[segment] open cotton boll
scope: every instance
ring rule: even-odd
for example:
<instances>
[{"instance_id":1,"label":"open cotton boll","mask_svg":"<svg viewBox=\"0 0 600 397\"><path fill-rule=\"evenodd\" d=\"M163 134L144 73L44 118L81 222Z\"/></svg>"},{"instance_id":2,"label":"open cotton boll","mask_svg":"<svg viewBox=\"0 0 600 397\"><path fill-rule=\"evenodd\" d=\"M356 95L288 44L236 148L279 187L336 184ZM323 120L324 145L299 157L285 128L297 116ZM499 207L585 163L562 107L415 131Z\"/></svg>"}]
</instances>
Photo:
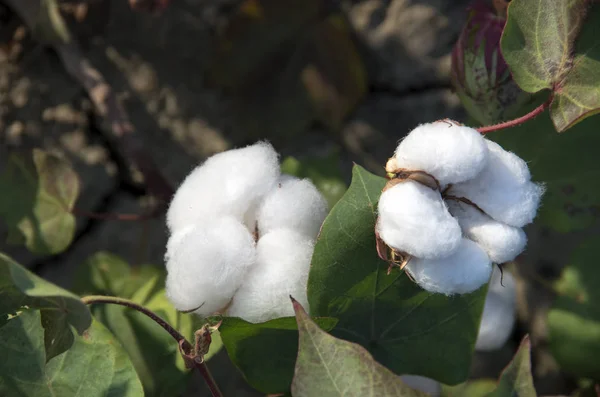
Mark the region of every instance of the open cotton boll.
<instances>
[{"instance_id":1,"label":"open cotton boll","mask_svg":"<svg viewBox=\"0 0 600 397\"><path fill-rule=\"evenodd\" d=\"M432 397L437 397L441 395L441 384L437 381L433 379L421 376L415 375L401 375L400 378L405 384L413 389L427 393Z\"/></svg>"},{"instance_id":2,"label":"open cotton boll","mask_svg":"<svg viewBox=\"0 0 600 397\"><path fill-rule=\"evenodd\" d=\"M190 225L178 230L172 234L169 238L167 242L166 252L164 257L167 268L171 265L170 259L173 254L179 247L182 240L195 229L195 225Z\"/></svg>"},{"instance_id":3,"label":"open cotton boll","mask_svg":"<svg viewBox=\"0 0 600 397\"><path fill-rule=\"evenodd\" d=\"M492 270L492 264L486 253L473 241L463 238L459 246L454 253L445 258L433 259L412 258L405 268L421 288L430 292L448 295L469 293L475 291L489 280Z\"/></svg>"},{"instance_id":4,"label":"open cotton boll","mask_svg":"<svg viewBox=\"0 0 600 397\"><path fill-rule=\"evenodd\" d=\"M248 213L257 208L260 200L269 192L276 183L279 175L278 155L270 144L266 142L259 142L253 145L216 154L194 169L186 178L177 190L170 205L167 215L167 224L171 233L186 226L201 223L212 217L224 215L230 215L245 223L252 229L254 220Z\"/></svg>"},{"instance_id":5,"label":"open cotton boll","mask_svg":"<svg viewBox=\"0 0 600 397\"><path fill-rule=\"evenodd\" d=\"M378 209L379 216L377 224L377 231L379 235L387 245L397 250L422 258L439 258L451 254L460 244L462 235L459 224L450 214L439 193L417 182L411 181L404 181L383 192L379 200Z\"/></svg>"},{"instance_id":6,"label":"open cotton boll","mask_svg":"<svg viewBox=\"0 0 600 397\"><path fill-rule=\"evenodd\" d=\"M246 276L250 267L255 263L256 255L254 240L247 228L237 220L231 217L225 217L187 229L183 235L174 234L168 244L166 289L167 297L178 310L187 311L198 308L195 312L202 316L207 316L223 308L228 304Z\"/></svg>"},{"instance_id":7,"label":"open cotton boll","mask_svg":"<svg viewBox=\"0 0 600 397\"><path fill-rule=\"evenodd\" d=\"M490 258L494 263L504 263L512 260L522 252L525 248L527 241L526 235L522 229L510 226L500 222L496 221L472 206L458 201L448 200L447 202L450 212L458 221L465 236L479 244L480 247L484 249Z\"/></svg>"},{"instance_id":8,"label":"open cotton boll","mask_svg":"<svg viewBox=\"0 0 600 397\"><path fill-rule=\"evenodd\" d=\"M256 264L245 278L242 285L235 295L232 303L227 312L227 316L238 317L253 323L258 323L281 317L294 316L294 311L289 296L293 297L308 311L308 303L306 290L310 264L314 247L312 240L305 235L289 229L275 229L262 236L257 243L257 260Z\"/></svg>"},{"instance_id":9,"label":"open cotton boll","mask_svg":"<svg viewBox=\"0 0 600 397\"><path fill-rule=\"evenodd\" d=\"M544 190L542 186L529 181L531 176L526 163L513 153L506 151L494 142L487 141L489 152L487 165L474 179L461 183L452 186L448 194L465 197L473 202L494 219L515 227L521 227L532 222L535 216Z\"/></svg>"},{"instance_id":10,"label":"open cotton boll","mask_svg":"<svg viewBox=\"0 0 600 397\"><path fill-rule=\"evenodd\" d=\"M328 205L325 199L312 182L307 179L300 179L283 174L278 183L265 198L258 211L257 219L260 235L265 234L278 228L288 228L304 234L312 239L316 238L328 210Z\"/></svg>"},{"instance_id":11,"label":"open cotton boll","mask_svg":"<svg viewBox=\"0 0 600 397\"><path fill-rule=\"evenodd\" d=\"M501 348L506 342L510 336L514 327L516 316L516 287L514 278L510 272L505 271L501 273L499 269L495 268L492 275L489 286L475 347L477 351L491 351Z\"/></svg>"},{"instance_id":12,"label":"open cotton boll","mask_svg":"<svg viewBox=\"0 0 600 397\"><path fill-rule=\"evenodd\" d=\"M462 182L475 177L485 166L487 159L487 147L484 139L479 132L469 127L458 125L449 121L437 121L433 123L422 124L409 133L400 143L395 152L396 164L399 168L424 171L434 176L442 186L452 183Z\"/></svg>"}]
</instances>

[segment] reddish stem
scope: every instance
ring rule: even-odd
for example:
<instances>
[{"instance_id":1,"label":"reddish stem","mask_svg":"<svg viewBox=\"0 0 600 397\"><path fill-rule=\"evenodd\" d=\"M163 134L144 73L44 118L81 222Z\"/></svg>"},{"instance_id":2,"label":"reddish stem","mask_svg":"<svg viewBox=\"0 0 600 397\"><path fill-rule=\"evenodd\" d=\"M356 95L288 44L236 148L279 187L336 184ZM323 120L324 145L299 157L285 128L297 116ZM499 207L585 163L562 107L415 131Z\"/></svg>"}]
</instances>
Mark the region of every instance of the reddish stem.
<instances>
[{"instance_id":1,"label":"reddish stem","mask_svg":"<svg viewBox=\"0 0 600 397\"><path fill-rule=\"evenodd\" d=\"M478 131L483 135L487 134L487 133L503 129L517 126L526 122L533 119L545 111L550 105L554 96L550 95L550 97L543 103L525 115L515 119L494 125L477 128L477 132Z\"/></svg>"},{"instance_id":2,"label":"reddish stem","mask_svg":"<svg viewBox=\"0 0 600 397\"><path fill-rule=\"evenodd\" d=\"M101 213L91 212L74 208L71 211L72 214L76 216L102 220L128 221L139 221L151 219L155 216L152 214L132 214L110 213Z\"/></svg>"},{"instance_id":3,"label":"reddish stem","mask_svg":"<svg viewBox=\"0 0 600 397\"><path fill-rule=\"evenodd\" d=\"M96 295L92 295L81 298L82 302L88 305L100 303L113 304L124 306L133 309L146 315L168 332L178 343L184 354L193 351L192 346L181 333L180 333L168 323L152 311L134 302L127 299L117 297ZM192 359L194 367L198 369L210 390L213 397L223 397L223 396L209 370L205 362L200 360Z\"/></svg>"}]
</instances>

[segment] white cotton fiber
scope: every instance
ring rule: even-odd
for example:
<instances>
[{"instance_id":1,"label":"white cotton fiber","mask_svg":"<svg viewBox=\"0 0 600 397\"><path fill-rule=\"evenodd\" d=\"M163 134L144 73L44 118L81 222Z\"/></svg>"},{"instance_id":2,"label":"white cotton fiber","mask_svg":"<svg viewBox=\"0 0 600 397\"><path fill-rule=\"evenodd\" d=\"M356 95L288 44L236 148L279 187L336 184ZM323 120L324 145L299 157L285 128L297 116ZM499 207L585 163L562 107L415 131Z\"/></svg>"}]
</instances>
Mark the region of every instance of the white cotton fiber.
<instances>
[{"instance_id":1,"label":"white cotton fiber","mask_svg":"<svg viewBox=\"0 0 600 397\"><path fill-rule=\"evenodd\" d=\"M405 268L420 287L430 292L448 295L469 293L475 291L489 280L492 270L492 264L486 253L473 241L463 238L458 248L451 256L438 259L430 259L412 258Z\"/></svg>"},{"instance_id":2,"label":"white cotton fiber","mask_svg":"<svg viewBox=\"0 0 600 397\"><path fill-rule=\"evenodd\" d=\"M233 216L253 229L254 218L249 213L257 208L259 202L272 188L276 184L279 174L278 155L270 144L265 142L260 142L244 148L229 150L212 156L191 172L176 191L167 213L167 225L172 233L189 225L202 223L211 218L226 215Z\"/></svg>"},{"instance_id":3,"label":"white cotton fiber","mask_svg":"<svg viewBox=\"0 0 600 397\"><path fill-rule=\"evenodd\" d=\"M403 375L399 377L401 378L402 382L413 389L427 393L432 397L437 397L441 395L441 384L437 381L433 379L421 376L415 375Z\"/></svg>"},{"instance_id":4,"label":"white cotton fiber","mask_svg":"<svg viewBox=\"0 0 600 397\"><path fill-rule=\"evenodd\" d=\"M449 255L457 248L461 241L461 232L459 224L450 214L439 193L417 182L411 181L405 181L383 192L380 198L378 206L379 217L377 224L377 230L380 236L387 245L395 249L420 258L439 258Z\"/></svg>"},{"instance_id":5,"label":"white cotton fiber","mask_svg":"<svg viewBox=\"0 0 600 397\"><path fill-rule=\"evenodd\" d=\"M256 252L253 237L242 223L231 217L224 217L184 230L182 234L174 233L169 242L166 258L167 275L166 284L166 292L169 299L178 310L187 311L198 308L195 312L202 316L207 316L223 308L228 304L246 276L250 267L256 262Z\"/></svg>"},{"instance_id":6,"label":"white cotton fiber","mask_svg":"<svg viewBox=\"0 0 600 397\"><path fill-rule=\"evenodd\" d=\"M262 235L279 228L288 228L304 234L311 239L316 238L328 210L328 205L325 199L312 182L307 179L300 179L283 174L279 181L271 191L267 194L258 211L257 218L259 233Z\"/></svg>"},{"instance_id":7,"label":"white cotton fiber","mask_svg":"<svg viewBox=\"0 0 600 397\"><path fill-rule=\"evenodd\" d=\"M291 295L308 311L308 303L306 290L309 270L314 246L312 240L303 234L287 229L275 229L262 236L257 243L257 263L245 278L242 285L235 295L232 303L227 312L227 316L238 317L253 323L263 322L276 318L285 317L294 315L293 307L289 297Z\"/></svg>"},{"instance_id":8,"label":"white cotton fiber","mask_svg":"<svg viewBox=\"0 0 600 397\"><path fill-rule=\"evenodd\" d=\"M499 349L506 343L512 332L515 323L516 315L516 297L515 282L510 272L504 271L502 286L500 280L500 271L495 269L491 280L486 299L475 347L476 351L491 351Z\"/></svg>"},{"instance_id":9,"label":"white cotton fiber","mask_svg":"<svg viewBox=\"0 0 600 397\"><path fill-rule=\"evenodd\" d=\"M503 149L498 144L486 140L489 149L488 161L484 169L474 179L452 186L448 194L456 196L466 197L477 205L494 219L512 226L521 227L532 222L535 216L544 190L542 186L529 181L531 176L526 163L516 155Z\"/></svg>"},{"instance_id":10,"label":"white cotton fiber","mask_svg":"<svg viewBox=\"0 0 600 397\"><path fill-rule=\"evenodd\" d=\"M447 202L450 212L458 221L465 237L471 239L484 249L492 261L499 264L513 260L518 255L524 250L527 242L527 237L523 230L497 221L484 214L476 208L470 205L458 201L448 200Z\"/></svg>"},{"instance_id":11,"label":"white cotton fiber","mask_svg":"<svg viewBox=\"0 0 600 397\"><path fill-rule=\"evenodd\" d=\"M422 124L409 133L400 143L395 152L396 165L401 168L424 171L434 176L443 187L447 184L465 181L474 177L484 168L487 158L487 147L484 139L479 132L469 127L458 125L450 121L437 121L433 123Z\"/></svg>"}]
</instances>

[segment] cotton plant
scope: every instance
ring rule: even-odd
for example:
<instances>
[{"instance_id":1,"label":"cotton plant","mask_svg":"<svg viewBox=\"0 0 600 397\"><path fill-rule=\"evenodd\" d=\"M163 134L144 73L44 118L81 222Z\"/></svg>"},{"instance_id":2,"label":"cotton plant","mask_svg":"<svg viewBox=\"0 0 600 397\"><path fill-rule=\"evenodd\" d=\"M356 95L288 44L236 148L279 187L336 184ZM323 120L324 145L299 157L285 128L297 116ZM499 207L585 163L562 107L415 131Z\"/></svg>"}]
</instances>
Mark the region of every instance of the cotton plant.
<instances>
[{"instance_id":1,"label":"cotton plant","mask_svg":"<svg viewBox=\"0 0 600 397\"><path fill-rule=\"evenodd\" d=\"M422 288L430 292L449 295L473 292L489 281L494 264L501 264L515 259L525 248L527 239L522 227L532 222L535 217L544 189L541 184L533 182L527 164L515 154L505 150L498 144L486 139L476 130L450 120L442 120L420 125L409 133L399 144L393 156L385 165L389 181L384 188L379 201L376 231L380 256L403 269Z\"/></svg>"},{"instance_id":2,"label":"cotton plant","mask_svg":"<svg viewBox=\"0 0 600 397\"><path fill-rule=\"evenodd\" d=\"M170 232L165 258L167 271L166 288L168 298L178 310L195 313L203 317L216 313L239 317L250 322L261 322L280 317L293 316L294 312L289 297L293 297L304 306L308 307L306 287L310 263L316 238L328 210L326 200L310 180L281 174L277 153L269 143L259 142L253 145L216 154L194 169L181 184L173 198L167 213L167 225Z\"/></svg>"}]
</instances>

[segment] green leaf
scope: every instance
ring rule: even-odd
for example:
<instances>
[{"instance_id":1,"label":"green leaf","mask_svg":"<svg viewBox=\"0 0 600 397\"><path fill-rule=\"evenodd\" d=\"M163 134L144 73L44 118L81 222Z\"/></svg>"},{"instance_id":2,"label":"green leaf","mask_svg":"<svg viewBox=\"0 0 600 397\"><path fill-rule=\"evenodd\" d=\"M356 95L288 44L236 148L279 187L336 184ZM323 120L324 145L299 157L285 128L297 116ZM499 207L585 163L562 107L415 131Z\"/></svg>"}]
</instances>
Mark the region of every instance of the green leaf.
<instances>
[{"instance_id":1,"label":"green leaf","mask_svg":"<svg viewBox=\"0 0 600 397\"><path fill-rule=\"evenodd\" d=\"M371 355L362 346L333 337L322 330L313 322L299 303L294 300L294 307L299 333L299 347L292 387L292 395L296 397L329 396L393 396L412 397L427 396L428 394L414 390L402 382L401 378L375 361Z\"/></svg>"},{"instance_id":2,"label":"green leaf","mask_svg":"<svg viewBox=\"0 0 600 397\"><path fill-rule=\"evenodd\" d=\"M515 396L522 397L536 397L537 395L533 384L533 380L531 372L530 345L529 337L527 335L523 340L517 352L510 363L501 374L496 390L488 394L487 397L511 397Z\"/></svg>"},{"instance_id":3,"label":"green leaf","mask_svg":"<svg viewBox=\"0 0 600 397\"><path fill-rule=\"evenodd\" d=\"M597 359L600 355L600 293L598 287L600 283L600 273L598 269L598 247L600 243L600 237L594 237L584 242L574 253L570 263L565 269L557 287L559 295L548 314L548 324L550 347L552 353L559 364L565 371L584 377L600 380L600 363Z\"/></svg>"},{"instance_id":4,"label":"green leaf","mask_svg":"<svg viewBox=\"0 0 600 397\"><path fill-rule=\"evenodd\" d=\"M282 172L288 174L301 178L309 178L326 198L331 209L343 195L348 186L344 183L340 168L340 163L339 152L335 151L324 157L317 157L303 158L301 161L293 157L288 157L283 160L281 166Z\"/></svg>"},{"instance_id":5,"label":"green leaf","mask_svg":"<svg viewBox=\"0 0 600 397\"><path fill-rule=\"evenodd\" d=\"M92 319L87 306L75 295L62 289L30 272L7 256L0 253L0 327L5 325L9 316L26 309L41 309L41 324L44 328L45 356L49 360L70 348L73 342L73 336L70 326L74 327L80 335L90 326Z\"/></svg>"},{"instance_id":6,"label":"green leaf","mask_svg":"<svg viewBox=\"0 0 600 397\"><path fill-rule=\"evenodd\" d=\"M559 88L555 89L556 94L550 110L553 122L556 128L560 132L564 131L583 119L591 116L600 112L600 39L597 28L600 24L600 4L593 6L586 19L576 43L575 52L571 60L572 66L561 82Z\"/></svg>"},{"instance_id":7,"label":"green leaf","mask_svg":"<svg viewBox=\"0 0 600 397\"><path fill-rule=\"evenodd\" d=\"M426 376L448 384L460 383L467 378L485 296L486 287L471 294L448 297L423 291L402 272L396 271L386 276L388 264L379 259L376 250L374 231L377 201L385 183L384 179L371 174L359 166L353 168L353 179L350 188L326 218L315 248L308 284L308 296L312 315L338 318L339 322L332 335L361 344L381 363L398 374L410 374Z\"/></svg>"},{"instance_id":8,"label":"green leaf","mask_svg":"<svg viewBox=\"0 0 600 397\"><path fill-rule=\"evenodd\" d=\"M40 313L36 311L26 311L9 320L0 330L0 396L67 397L73 396L100 397L143 397L142 386L130 361L118 342L103 325L95 321L83 335L75 337L72 348L48 361L44 351L44 332L40 323Z\"/></svg>"},{"instance_id":9,"label":"green leaf","mask_svg":"<svg viewBox=\"0 0 600 397\"><path fill-rule=\"evenodd\" d=\"M562 132L582 119L600 111L600 71L598 59L600 52L600 40L595 30L600 20L600 5L592 5L591 0L556 1L550 2L535 0L514 0L509 5L508 16L501 41L502 53L511 70L514 79L523 90L532 93L545 89L553 90L555 95L551 105L551 116L557 131Z\"/></svg>"},{"instance_id":10,"label":"green leaf","mask_svg":"<svg viewBox=\"0 0 600 397\"><path fill-rule=\"evenodd\" d=\"M280 318L257 324L250 323L238 318L230 317L224 317L219 329L222 340L229 357L242 373L247 382L258 391L268 394L285 393L289 392L292 380L298 349L298 329L296 321L293 317ZM315 320L323 329L328 330L332 329L337 321L331 318L316 318Z\"/></svg>"},{"instance_id":11,"label":"green leaf","mask_svg":"<svg viewBox=\"0 0 600 397\"><path fill-rule=\"evenodd\" d=\"M124 347L132 361L143 384L146 396L156 396L175 395L182 392L191 371L186 370L182 359L179 353L177 344L168 333L145 315L129 308L113 305L94 305L91 311L97 319L107 326ZM100 252L91 257L79 271L74 289L83 295L109 295L129 299L153 311L183 334L188 340L193 341L194 331L202 326L194 315L179 313L167 299L164 288L165 269L147 265L132 267L118 257L108 253ZM219 335L213 335L213 343L207 359L218 351L220 344Z\"/></svg>"},{"instance_id":12,"label":"green leaf","mask_svg":"<svg viewBox=\"0 0 600 397\"><path fill-rule=\"evenodd\" d=\"M367 90L366 71L352 38L349 27L340 13L325 13L323 0L244 0L217 35L213 61L210 66L211 81L232 92L234 98L236 118L242 125L247 133L256 136L268 135L269 131L277 136L293 136L302 132L315 121L321 121L324 125L333 129L340 128L343 120L357 104Z\"/></svg>"},{"instance_id":13,"label":"green leaf","mask_svg":"<svg viewBox=\"0 0 600 397\"><path fill-rule=\"evenodd\" d=\"M25 245L30 251L40 254L57 254L66 249L72 240L75 232L75 219L71 212L76 199L79 193L79 180L77 175L66 161L55 155L35 149L31 158L21 155L14 154L10 156L9 161L4 173L0 177L0 189L3 193L0 197L0 215L8 227L11 234L9 241L16 241L18 236L25 240Z\"/></svg>"}]
</instances>

